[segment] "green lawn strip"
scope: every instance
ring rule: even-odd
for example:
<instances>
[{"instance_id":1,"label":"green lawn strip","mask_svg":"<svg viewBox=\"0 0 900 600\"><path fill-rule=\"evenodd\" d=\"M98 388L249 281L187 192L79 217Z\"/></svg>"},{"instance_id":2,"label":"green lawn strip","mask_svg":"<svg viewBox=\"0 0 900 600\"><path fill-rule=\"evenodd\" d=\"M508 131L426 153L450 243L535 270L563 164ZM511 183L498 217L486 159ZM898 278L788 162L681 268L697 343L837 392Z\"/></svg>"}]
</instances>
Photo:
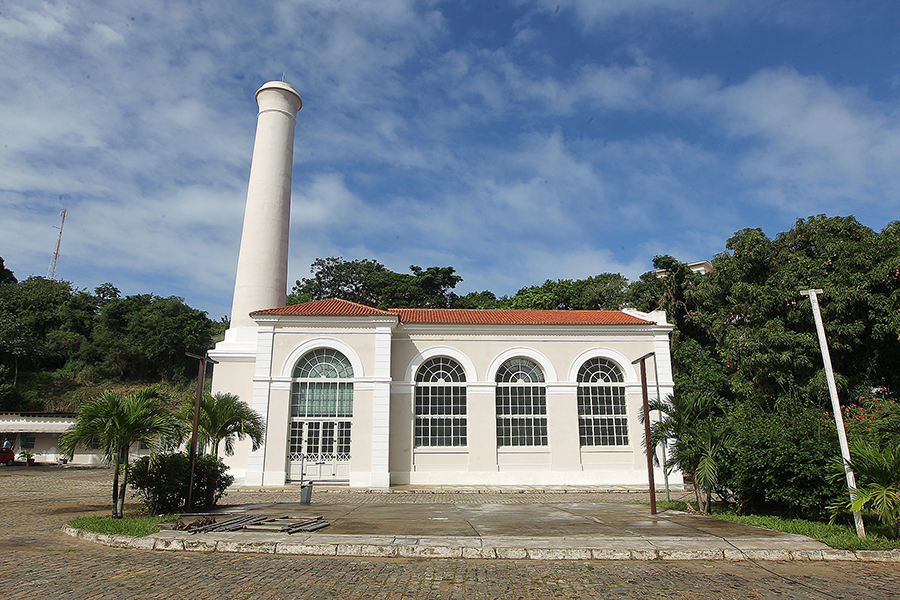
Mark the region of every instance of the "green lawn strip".
<instances>
[{"instance_id":1,"label":"green lawn strip","mask_svg":"<svg viewBox=\"0 0 900 600\"><path fill-rule=\"evenodd\" d=\"M161 516L127 517L117 519L110 516L87 516L74 518L68 523L70 527L103 534L116 534L137 537L142 537L159 532L158 524L176 518L172 515L165 515Z\"/></svg>"},{"instance_id":2,"label":"green lawn strip","mask_svg":"<svg viewBox=\"0 0 900 600\"><path fill-rule=\"evenodd\" d=\"M820 541L835 549L852 550L888 550L900 547L900 540L886 538L884 534L886 528L875 522L866 521L867 535L866 539L857 537L854 526L839 523L831 524L800 519L788 519L776 516L738 515L722 507L714 506L712 516L716 518L793 534L803 535ZM672 502L658 502L656 506L665 509L685 511L686 505L682 500Z\"/></svg>"}]
</instances>

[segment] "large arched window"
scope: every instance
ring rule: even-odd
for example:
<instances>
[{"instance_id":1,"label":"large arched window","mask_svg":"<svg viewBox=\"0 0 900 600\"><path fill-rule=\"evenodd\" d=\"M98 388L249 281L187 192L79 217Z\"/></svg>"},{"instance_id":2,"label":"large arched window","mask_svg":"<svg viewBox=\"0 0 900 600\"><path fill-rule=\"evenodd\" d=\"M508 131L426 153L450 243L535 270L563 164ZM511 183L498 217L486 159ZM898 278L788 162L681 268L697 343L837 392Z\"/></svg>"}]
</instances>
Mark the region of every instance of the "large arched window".
<instances>
[{"instance_id":1,"label":"large arched window","mask_svg":"<svg viewBox=\"0 0 900 600\"><path fill-rule=\"evenodd\" d=\"M353 386L352 382L339 380L353 378L353 370L348 359L338 351L328 348L312 350L302 357L295 368L293 373L291 417L352 417Z\"/></svg>"},{"instance_id":2,"label":"large arched window","mask_svg":"<svg viewBox=\"0 0 900 600\"><path fill-rule=\"evenodd\" d=\"M445 357L435 357L422 364L416 375L415 402L415 446L467 446L466 376L462 368L455 360Z\"/></svg>"},{"instance_id":3,"label":"large arched window","mask_svg":"<svg viewBox=\"0 0 900 600\"><path fill-rule=\"evenodd\" d=\"M349 419L353 413L353 370L349 360L341 353L331 348L320 348L307 353L298 362L293 373L291 401L291 422L290 455L292 461L314 460L325 461L334 459L347 460L349 456L351 424Z\"/></svg>"},{"instance_id":4,"label":"large arched window","mask_svg":"<svg viewBox=\"0 0 900 600\"><path fill-rule=\"evenodd\" d=\"M495 380L497 384L496 393L497 446L548 446L548 435L545 381L543 371L535 362L523 357L511 358L503 363L497 373Z\"/></svg>"},{"instance_id":5,"label":"large arched window","mask_svg":"<svg viewBox=\"0 0 900 600\"><path fill-rule=\"evenodd\" d=\"M593 358L584 363L578 372L578 406L580 442L581 446L620 446L629 444L627 421L624 377L620 368L613 362L604 358Z\"/></svg>"}]
</instances>

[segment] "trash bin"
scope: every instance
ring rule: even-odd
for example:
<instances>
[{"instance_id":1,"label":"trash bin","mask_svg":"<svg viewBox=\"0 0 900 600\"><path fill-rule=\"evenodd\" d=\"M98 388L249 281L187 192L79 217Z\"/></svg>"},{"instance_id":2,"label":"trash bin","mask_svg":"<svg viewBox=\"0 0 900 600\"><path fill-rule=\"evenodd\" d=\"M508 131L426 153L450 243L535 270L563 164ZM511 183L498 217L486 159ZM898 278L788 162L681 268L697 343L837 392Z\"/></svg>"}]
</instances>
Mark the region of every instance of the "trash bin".
<instances>
[{"instance_id":1,"label":"trash bin","mask_svg":"<svg viewBox=\"0 0 900 600\"><path fill-rule=\"evenodd\" d=\"M310 504L312 491L313 486L312 481L301 481L300 500L300 504Z\"/></svg>"}]
</instances>

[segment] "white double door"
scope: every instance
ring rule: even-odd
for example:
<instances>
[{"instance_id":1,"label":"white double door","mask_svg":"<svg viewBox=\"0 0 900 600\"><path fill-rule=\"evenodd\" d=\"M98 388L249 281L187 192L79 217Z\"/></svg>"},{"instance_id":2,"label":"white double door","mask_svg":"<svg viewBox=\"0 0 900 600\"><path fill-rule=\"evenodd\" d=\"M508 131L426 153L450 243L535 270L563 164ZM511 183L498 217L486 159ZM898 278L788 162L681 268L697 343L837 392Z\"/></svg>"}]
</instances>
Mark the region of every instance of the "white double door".
<instances>
[{"instance_id":1,"label":"white double door","mask_svg":"<svg viewBox=\"0 0 900 600\"><path fill-rule=\"evenodd\" d=\"M293 418L291 424L289 451L289 479L293 481L309 480L320 481L349 481L350 461L350 445L351 421L338 419L304 418Z\"/></svg>"}]
</instances>

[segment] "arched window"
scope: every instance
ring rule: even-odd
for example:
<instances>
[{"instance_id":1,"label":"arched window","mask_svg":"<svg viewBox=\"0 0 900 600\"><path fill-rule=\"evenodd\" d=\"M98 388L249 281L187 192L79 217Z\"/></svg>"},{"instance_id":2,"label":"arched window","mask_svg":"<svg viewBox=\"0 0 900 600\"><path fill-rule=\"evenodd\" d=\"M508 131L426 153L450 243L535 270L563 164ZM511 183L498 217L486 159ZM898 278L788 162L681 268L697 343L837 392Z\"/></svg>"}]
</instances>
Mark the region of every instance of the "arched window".
<instances>
[{"instance_id":1,"label":"arched window","mask_svg":"<svg viewBox=\"0 0 900 600\"><path fill-rule=\"evenodd\" d=\"M518 357L510 359L503 363L497 373L495 380L497 384L496 393L497 446L548 446L546 395L543 372L537 364L526 358Z\"/></svg>"},{"instance_id":2,"label":"arched window","mask_svg":"<svg viewBox=\"0 0 900 600\"><path fill-rule=\"evenodd\" d=\"M629 444L627 421L624 377L620 368L613 362L604 358L593 358L584 363L578 372L578 406L580 442L581 446L620 446Z\"/></svg>"},{"instance_id":3,"label":"arched window","mask_svg":"<svg viewBox=\"0 0 900 600\"><path fill-rule=\"evenodd\" d=\"M353 369L348 359L338 351L328 348L323 348L309 352L301 358L294 370L293 375L291 413L291 417L352 417L353 383L349 381L339 381L343 379L352 379Z\"/></svg>"},{"instance_id":4,"label":"arched window","mask_svg":"<svg viewBox=\"0 0 900 600\"><path fill-rule=\"evenodd\" d=\"M455 360L445 357L435 357L423 363L416 374L415 409L415 447L442 446L467 446L466 376L462 368Z\"/></svg>"},{"instance_id":5,"label":"arched window","mask_svg":"<svg viewBox=\"0 0 900 600\"><path fill-rule=\"evenodd\" d=\"M301 479L306 475L322 478L339 478L343 466L349 463L351 435L351 419L353 412L353 370L349 361L341 352L328 348L320 348L307 353L298 362L293 373L291 400L291 427L289 449L289 457L292 464L291 479ZM316 468L322 472L311 473L310 468Z\"/></svg>"}]
</instances>

